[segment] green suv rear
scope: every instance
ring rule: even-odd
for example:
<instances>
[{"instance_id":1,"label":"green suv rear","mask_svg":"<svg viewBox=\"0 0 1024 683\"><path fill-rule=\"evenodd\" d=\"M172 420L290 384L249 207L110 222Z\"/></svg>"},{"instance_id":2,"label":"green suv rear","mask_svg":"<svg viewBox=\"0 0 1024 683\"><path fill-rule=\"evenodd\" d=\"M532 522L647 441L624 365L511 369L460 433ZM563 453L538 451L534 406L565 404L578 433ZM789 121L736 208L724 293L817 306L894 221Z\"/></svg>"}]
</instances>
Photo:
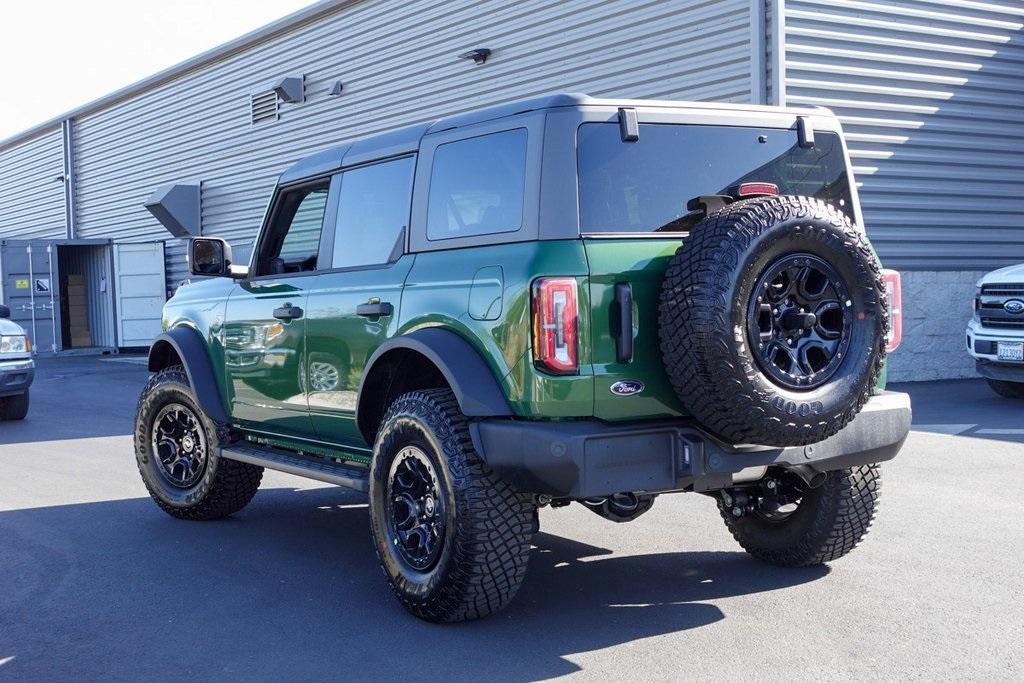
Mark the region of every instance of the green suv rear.
<instances>
[{"instance_id":1,"label":"green suv rear","mask_svg":"<svg viewBox=\"0 0 1024 683\"><path fill-rule=\"evenodd\" d=\"M140 398L135 438L139 471L158 506L177 518L213 520L241 510L255 494L265 467L368 491L372 536L390 586L408 610L430 621L455 621L488 615L507 604L523 580L540 506L577 503L616 523L636 519L664 492L699 492L714 498L732 535L756 558L790 567L825 562L848 553L869 528L878 498L879 463L895 457L910 428L909 398L884 391L884 354L897 343L898 275L881 269L867 240L839 122L828 111L671 102L598 100L581 95L555 95L471 112L351 142L304 159L281 175L248 267L232 264L230 246L214 237L191 240L190 269L201 279L181 287L164 308L164 332L151 347L149 367L155 373Z\"/></svg>"}]
</instances>

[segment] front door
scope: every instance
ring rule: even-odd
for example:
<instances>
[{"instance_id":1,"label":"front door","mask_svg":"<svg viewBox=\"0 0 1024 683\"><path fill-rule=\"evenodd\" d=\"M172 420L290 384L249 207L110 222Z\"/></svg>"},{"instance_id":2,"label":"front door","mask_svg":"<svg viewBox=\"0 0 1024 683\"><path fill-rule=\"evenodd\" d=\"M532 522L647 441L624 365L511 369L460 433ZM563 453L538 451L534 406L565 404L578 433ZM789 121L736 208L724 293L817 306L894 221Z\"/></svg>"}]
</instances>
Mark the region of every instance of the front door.
<instances>
[{"instance_id":1,"label":"front door","mask_svg":"<svg viewBox=\"0 0 1024 683\"><path fill-rule=\"evenodd\" d=\"M51 243L43 241L12 241L3 242L2 252L4 283L3 291L6 302L11 311L11 319L27 331L34 350L43 353L52 353L59 350L60 330L59 274L55 248Z\"/></svg>"},{"instance_id":2,"label":"front door","mask_svg":"<svg viewBox=\"0 0 1024 683\"><path fill-rule=\"evenodd\" d=\"M228 299L223 332L226 376L234 421L254 431L299 438L314 438L303 386L307 298L309 288L315 280L320 258L320 238L328 207L328 182L324 181L279 192L274 202L268 227L261 238L249 277L239 282Z\"/></svg>"},{"instance_id":3,"label":"front door","mask_svg":"<svg viewBox=\"0 0 1024 683\"><path fill-rule=\"evenodd\" d=\"M396 333L402 289L415 257L404 254L405 238L410 212L414 157L404 157L347 170L335 179L339 200L331 257L331 271L318 275L309 292L307 302L307 397L314 426L321 440L354 448L369 448L356 428L355 415L358 388L368 359L383 342Z\"/></svg>"}]
</instances>

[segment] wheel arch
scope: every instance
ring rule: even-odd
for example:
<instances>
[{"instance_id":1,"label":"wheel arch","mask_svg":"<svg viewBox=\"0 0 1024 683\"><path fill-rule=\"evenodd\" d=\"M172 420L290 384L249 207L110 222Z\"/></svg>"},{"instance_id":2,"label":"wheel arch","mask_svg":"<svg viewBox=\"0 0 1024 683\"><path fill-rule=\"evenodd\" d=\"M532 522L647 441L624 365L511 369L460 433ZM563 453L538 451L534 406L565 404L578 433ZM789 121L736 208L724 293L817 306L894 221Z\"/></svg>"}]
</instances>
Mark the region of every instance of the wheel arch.
<instances>
[{"instance_id":1,"label":"wheel arch","mask_svg":"<svg viewBox=\"0 0 1024 683\"><path fill-rule=\"evenodd\" d=\"M225 409L206 344L198 332L190 327L180 326L171 329L159 335L151 345L148 358L148 369L152 372L157 372L171 366L179 364L183 366L200 406L209 418L224 425L230 421L228 413Z\"/></svg>"},{"instance_id":2,"label":"wheel arch","mask_svg":"<svg viewBox=\"0 0 1024 683\"><path fill-rule=\"evenodd\" d=\"M417 389L448 387L453 391L463 414L472 417L497 416L509 416L513 414L505 395L492 371L483 358L465 339L452 331L441 328L424 328L389 340L376 349L368 361L359 388L356 415L357 427L368 444L373 444L382 418L390 402L400 394Z\"/></svg>"}]
</instances>

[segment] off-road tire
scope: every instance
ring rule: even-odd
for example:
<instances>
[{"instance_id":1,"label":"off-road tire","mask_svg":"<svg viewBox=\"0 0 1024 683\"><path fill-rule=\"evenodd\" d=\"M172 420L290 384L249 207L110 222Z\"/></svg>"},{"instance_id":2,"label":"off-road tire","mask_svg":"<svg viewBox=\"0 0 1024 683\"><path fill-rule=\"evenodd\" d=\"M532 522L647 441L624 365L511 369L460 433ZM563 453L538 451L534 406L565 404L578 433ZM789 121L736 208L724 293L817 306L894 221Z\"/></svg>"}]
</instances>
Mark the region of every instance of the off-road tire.
<instances>
[{"instance_id":1,"label":"off-road tire","mask_svg":"<svg viewBox=\"0 0 1024 683\"><path fill-rule=\"evenodd\" d=\"M1010 382L1002 380L998 380L987 378L987 382L993 391L1004 398L1017 399L1024 399L1024 383L1016 382Z\"/></svg>"},{"instance_id":2,"label":"off-road tire","mask_svg":"<svg viewBox=\"0 0 1024 683\"><path fill-rule=\"evenodd\" d=\"M254 496L260 484L263 472L262 467L218 457L217 453L223 431L203 413L192 391L184 367L177 365L161 370L152 376L140 395L136 416L135 435L136 460L141 477L151 497L164 512L178 519L195 520L211 520L223 518L244 508ZM175 487L164 478L156 464L150 441L153 420L162 406L172 402L183 404L190 408L199 417L206 436L208 450L206 467L201 477L194 486L184 489Z\"/></svg>"},{"instance_id":3,"label":"off-road tire","mask_svg":"<svg viewBox=\"0 0 1024 683\"><path fill-rule=\"evenodd\" d=\"M879 264L863 233L842 213L822 201L806 197L774 196L734 202L700 221L676 253L666 270L659 309L660 346L667 373L682 404L710 431L727 442L787 446L816 443L842 430L864 406L882 370L888 323L887 302ZM842 277L854 310L848 354L824 385L804 390L781 387L761 370L747 341L747 306L760 275L772 262L788 254L808 254L829 264Z\"/></svg>"},{"instance_id":4,"label":"off-road tire","mask_svg":"<svg viewBox=\"0 0 1024 683\"><path fill-rule=\"evenodd\" d=\"M27 389L22 393L17 395L0 398L0 421L12 421L23 420L27 415L30 401L29 390Z\"/></svg>"},{"instance_id":5,"label":"off-road tire","mask_svg":"<svg viewBox=\"0 0 1024 683\"><path fill-rule=\"evenodd\" d=\"M431 622L456 622L484 617L503 608L516 594L525 576L533 535L536 529L536 507L528 497L518 493L491 471L475 452L465 418L453 393L447 389L429 389L403 394L389 407L375 441L369 487L371 533L377 553L389 585L404 607L415 616ZM412 568L394 547L388 528L385 501L388 474L393 460L402 449L413 444L427 455L438 475L440 492L446 498L447 524L443 548L435 565L423 572Z\"/></svg>"},{"instance_id":6,"label":"off-road tire","mask_svg":"<svg viewBox=\"0 0 1024 683\"><path fill-rule=\"evenodd\" d=\"M797 567L823 564L846 555L863 539L873 521L878 503L881 481L879 465L873 464L829 472L825 481L820 487L807 491L795 511L782 520L769 520L752 513L737 518L720 498L718 507L728 529L742 548L756 559L780 566Z\"/></svg>"}]
</instances>

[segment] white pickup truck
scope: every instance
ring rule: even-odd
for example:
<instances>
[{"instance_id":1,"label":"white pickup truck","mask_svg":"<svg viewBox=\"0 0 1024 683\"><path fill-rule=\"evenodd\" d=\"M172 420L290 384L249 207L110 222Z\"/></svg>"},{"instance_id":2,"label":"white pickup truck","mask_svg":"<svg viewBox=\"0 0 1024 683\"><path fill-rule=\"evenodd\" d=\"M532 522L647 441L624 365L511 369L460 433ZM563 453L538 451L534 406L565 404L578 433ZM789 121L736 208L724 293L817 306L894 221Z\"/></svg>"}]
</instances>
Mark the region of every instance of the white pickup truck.
<instances>
[{"instance_id":1,"label":"white pickup truck","mask_svg":"<svg viewBox=\"0 0 1024 683\"><path fill-rule=\"evenodd\" d=\"M974 316L968 324L966 337L967 349L975 359L978 373L985 377L994 391L1005 397L1024 399L1024 264L999 269L987 274L978 281L974 305Z\"/></svg>"},{"instance_id":2,"label":"white pickup truck","mask_svg":"<svg viewBox=\"0 0 1024 683\"><path fill-rule=\"evenodd\" d=\"M10 311L6 306L0 305L0 420L20 420L26 417L29 405L29 390L34 374L34 364L31 354L30 342L24 329L9 319Z\"/></svg>"}]
</instances>

